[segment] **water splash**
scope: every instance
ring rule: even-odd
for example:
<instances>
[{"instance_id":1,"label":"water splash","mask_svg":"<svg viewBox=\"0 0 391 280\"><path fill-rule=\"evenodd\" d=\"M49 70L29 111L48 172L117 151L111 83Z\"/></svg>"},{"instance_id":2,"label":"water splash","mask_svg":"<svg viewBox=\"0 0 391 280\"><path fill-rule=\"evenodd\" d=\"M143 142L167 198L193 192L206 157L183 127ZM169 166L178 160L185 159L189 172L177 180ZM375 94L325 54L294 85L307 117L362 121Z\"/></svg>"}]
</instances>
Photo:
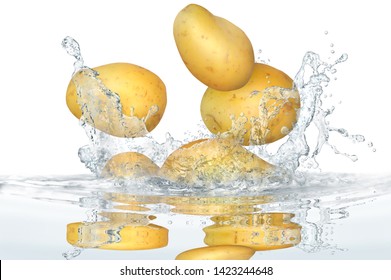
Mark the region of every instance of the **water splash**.
<instances>
[{"instance_id":1,"label":"water splash","mask_svg":"<svg viewBox=\"0 0 391 280\"><path fill-rule=\"evenodd\" d=\"M354 143L365 142L365 137L358 134L350 134L346 129L331 127L327 119L333 112L336 107L325 108L322 101L322 95L330 81L329 73L336 73L336 66L341 63L345 62L348 58L348 54L343 54L336 60L332 63L323 62L319 55L313 52L307 52L304 56L302 64L294 80L296 86L300 93L301 106L300 113L297 124L288 136L287 140L279 146L275 153L266 152L269 145L265 145L261 147L250 147L249 149L262 157L267 159L271 162L292 172L305 169L318 169L319 165L316 159L325 145L329 146L336 154L340 154L354 161L358 158L357 156L342 152L334 145L329 141L331 133L336 133L350 140ZM318 134L315 147L310 147L307 138L307 130L311 125L316 127Z\"/></svg>"},{"instance_id":2,"label":"water splash","mask_svg":"<svg viewBox=\"0 0 391 280\"><path fill-rule=\"evenodd\" d=\"M356 174L309 173L305 175L307 181L305 185L301 185L294 181L286 185L281 184L276 188L234 188L222 190L224 186L220 186L216 190L201 188L185 188L180 191L174 184L169 182L162 186L161 181L153 182L144 182L114 187L111 181L85 176L41 177L34 178L16 177L0 177L0 195L10 195L50 202L55 206L60 204L77 205L86 213L84 224L90 224L101 221L102 212L110 213L105 216L115 221L115 215L122 217L128 214L137 212L148 217L155 215L159 218L155 221L164 221L165 217L172 222L172 229L178 231L177 224L183 220L182 212L186 209L193 210L195 215L191 217L186 216L191 231L198 230L190 224L199 225L197 221L205 219L209 215L214 215L214 211L220 211L219 213L235 215L257 213L291 213L296 216L291 221L301 225L301 242L297 245L300 250L310 253L322 252L335 254L331 252L343 252L343 247L351 245L332 240L335 224L339 224L348 219L350 210L355 206L372 203L376 199L389 198L391 194L391 178L389 174L383 176ZM88 243L93 247L101 246L110 242L118 242L118 233L121 225L109 227L112 231L105 233L105 238ZM82 248L72 246L63 256L68 259L76 258L83 252ZM148 220L138 217L130 221L144 224ZM199 212L204 216L195 216ZM214 204L208 208L207 203ZM372 204L367 210L371 211ZM176 211L173 207L175 201ZM134 205L144 206L139 208Z\"/></svg>"},{"instance_id":3,"label":"water splash","mask_svg":"<svg viewBox=\"0 0 391 280\"><path fill-rule=\"evenodd\" d=\"M262 49L258 49L257 54L255 61L257 63L270 64L270 59L268 58L263 58L263 51Z\"/></svg>"},{"instance_id":4,"label":"water splash","mask_svg":"<svg viewBox=\"0 0 391 280\"><path fill-rule=\"evenodd\" d=\"M329 124L328 117L335 111L335 106L327 108L323 104L324 92L331 80L330 76L337 72L336 67L348 59L348 54L343 54L333 62L325 62L315 52L307 52L304 57L300 68L294 79L295 88L282 90L272 87L266 90L272 91L269 95L264 94L259 103L260 112L259 116L250 120L242 115L237 117L232 116L232 127L230 131L221 134L216 137L232 137L236 139L242 139L245 132L244 126L249 120L252 124L252 135L261 135L260 139L252 136L251 141L253 145L247 149L280 168L278 172L259 181L255 180L230 182L229 187L239 187L243 184L250 188L254 186L259 187L287 182L292 179L304 183L305 179L299 171L311 169L319 169L317 157L325 146L330 147L335 154L339 154L349 158L354 162L358 159L357 155L345 153L330 141L330 134L337 134L356 143L365 142L365 137L359 134L352 134L345 129L334 127ZM92 143L79 149L79 158L94 174L99 175L105 164L111 157L121 152L132 151L141 153L149 157L157 164L161 166L169 154L187 142L174 139L168 134L162 143L157 142L153 138L146 136L145 122L132 116L128 117L122 114L119 96L105 87L94 70L84 66L78 43L70 37L66 37L63 42L63 46L69 54L76 58L74 81L78 86L77 90L81 107L83 111L82 124ZM282 128L281 132L287 134L286 140L273 153L269 151L270 144L263 145L265 137L268 132L265 123L277 113L283 104L291 98L297 98L297 90L300 95L301 106L298 121L293 130L288 135L288 129ZM316 127L318 133L315 146L310 148L307 132L310 126ZM199 129L195 134L188 134L186 140L203 138L204 134L211 137L202 124L203 129ZM276 110L270 113L265 103L268 96L276 96ZM118 134L126 138L113 137L105 132L122 131ZM103 120L109 120L103 125L98 125L99 117L103 112ZM90 109L87 105L92 99L97 101ZM129 129L133 132L128 135L129 127L137 127L142 129ZM102 131L95 129L95 127L103 127ZM224 187L229 185L221 186L218 182L214 186ZM151 114L158 109L152 107ZM105 100L104 105L102 110L102 100ZM254 96L259 93L253 91Z\"/></svg>"},{"instance_id":5,"label":"water splash","mask_svg":"<svg viewBox=\"0 0 391 280\"><path fill-rule=\"evenodd\" d=\"M76 60L74 63L74 73L84 68L84 61L81 54L80 47L77 41L75 40L71 37L68 36L64 38L61 45L66 50L69 55L73 56Z\"/></svg>"},{"instance_id":6,"label":"water splash","mask_svg":"<svg viewBox=\"0 0 391 280\"><path fill-rule=\"evenodd\" d=\"M270 132L269 126L270 122L276 118L287 104L298 102L299 98L299 94L296 88L288 89L290 88L273 87L269 87L262 92L262 96L259 103L259 115L250 119L251 126L250 133L250 145L262 145L266 144L267 137ZM289 133L289 129L286 127L282 127L281 132L283 135L287 135ZM260 94L257 91L252 93L252 95Z\"/></svg>"},{"instance_id":7,"label":"water splash","mask_svg":"<svg viewBox=\"0 0 391 280\"><path fill-rule=\"evenodd\" d=\"M81 119L82 123L86 123L99 130L108 134L119 137L129 137L129 138L145 136L148 132L145 125L145 120L158 111L156 107L151 108L145 119L140 119L132 114L131 116L127 116L122 113L122 107L119 95L106 88L101 80L98 78L99 74L95 71L89 68L85 68L78 71L72 78L72 80L76 86L77 90L77 101L82 111L82 115Z\"/></svg>"},{"instance_id":8,"label":"water splash","mask_svg":"<svg viewBox=\"0 0 391 280\"><path fill-rule=\"evenodd\" d=\"M97 133L95 129L117 137L123 137L132 138L145 136L148 132L146 128L145 123L149 118L158 112L159 108L155 105L150 108L147 115L141 119L135 116L132 109L129 116L122 114L122 107L119 95L107 88L99 78L98 72L84 65L84 61L81 54L79 45L76 40L68 36L62 42L63 48L72 56L76 59L74 66L74 72L72 80L76 87L77 97L77 102L82 111L81 121L82 126L91 125L85 130L90 138L94 143Z\"/></svg>"}]
</instances>

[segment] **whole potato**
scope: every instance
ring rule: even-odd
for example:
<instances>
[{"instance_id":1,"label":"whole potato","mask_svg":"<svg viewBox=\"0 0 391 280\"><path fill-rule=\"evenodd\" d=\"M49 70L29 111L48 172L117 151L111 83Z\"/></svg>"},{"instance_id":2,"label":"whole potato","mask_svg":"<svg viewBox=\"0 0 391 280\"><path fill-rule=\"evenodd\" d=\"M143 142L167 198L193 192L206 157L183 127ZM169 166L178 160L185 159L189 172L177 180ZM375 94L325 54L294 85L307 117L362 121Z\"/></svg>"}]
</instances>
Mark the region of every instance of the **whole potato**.
<instances>
[{"instance_id":1,"label":"whole potato","mask_svg":"<svg viewBox=\"0 0 391 280\"><path fill-rule=\"evenodd\" d=\"M228 182L243 179L247 180L260 178L267 175L273 170L273 166L247 150L231 139L215 138L217 139L202 139L191 142L181 147L168 156L160 170L160 176L176 182L187 183L199 183Z\"/></svg>"},{"instance_id":2,"label":"whole potato","mask_svg":"<svg viewBox=\"0 0 391 280\"><path fill-rule=\"evenodd\" d=\"M118 94L120 98L122 108L122 112L125 117L135 117L135 122L144 118L149 115L145 122L145 127L148 132L152 131L157 125L161 119L165 110L167 100L166 95L166 87L160 78L150 71L139 66L127 63L112 63L94 68L99 74L98 78L102 81L105 87ZM108 119L105 113L98 113L93 121L93 125L98 129L115 136L122 137L135 134L130 131L126 131L132 129L132 124L124 128L120 127L120 119L115 117ZM77 94L74 80L80 79L80 83L87 82L82 72L78 72L69 83L66 94L66 102L68 107L72 114L78 118L82 116L82 111L77 101ZM97 95L95 99L87 102L96 102L101 108L102 112L107 111L108 98ZM153 106L158 106L157 112L152 114L148 114Z\"/></svg>"},{"instance_id":3,"label":"whole potato","mask_svg":"<svg viewBox=\"0 0 391 280\"><path fill-rule=\"evenodd\" d=\"M214 134L226 132L230 130L232 126L232 116L237 119L240 116L247 118L245 125L245 134L243 140L243 145L271 143L283 137L289 133L297 121L298 113L300 106L300 100L299 93L294 87L293 80L287 75L281 71L268 65L256 63L250 79L246 85L239 89L231 91L220 91L209 87L204 94L201 103L201 112L202 118L206 126Z\"/></svg>"},{"instance_id":4,"label":"whole potato","mask_svg":"<svg viewBox=\"0 0 391 280\"><path fill-rule=\"evenodd\" d=\"M195 4L190 4L179 12L174 22L174 36L177 47L182 59L189 70L196 78L209 87L220 90L233 90L241 87L249 80L254 64L254 54L251 42L242 30L230 22L222 18L215 16L203 7Z\"/></svg>"}]
</instances>

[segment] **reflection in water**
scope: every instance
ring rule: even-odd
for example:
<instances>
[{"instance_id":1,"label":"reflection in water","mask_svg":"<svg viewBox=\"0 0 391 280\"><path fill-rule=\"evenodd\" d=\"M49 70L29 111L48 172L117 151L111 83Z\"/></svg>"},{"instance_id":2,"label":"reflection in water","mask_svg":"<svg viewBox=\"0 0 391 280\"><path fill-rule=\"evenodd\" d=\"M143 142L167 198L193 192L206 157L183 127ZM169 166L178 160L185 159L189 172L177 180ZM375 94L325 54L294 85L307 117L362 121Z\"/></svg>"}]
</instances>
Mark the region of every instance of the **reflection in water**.
<instances>
[{"instance_id":1,"label":"reflection in water","mask_svg":"<svg viewBox=\"0 0 391 280\"><path fill-rule=\"evenodd\" d=\"M204 227L205 236L204 243L208 246L201 248L191 248L187 251L180 254L176 259L249 259L255 251L281 249L291 247L300 243L301 236L300 232L301 226L291 221L293 214L285 213L262 213L261 205L273 199L269 196L249 197L181 197L159 196L139 196L123 193L104 193L97 196L97 200L109 200L113 206L110 213L106 211L99 213L95 221L71 223L67 225L67 242L78 248L91 248L117 250L139 250L160 248L168 245L168 229L149 222L157 218L144 212L150 212L154 206L160 205L159 209L164 209L163 205L170 209L171 213L198 216L210 216L210 220L215 224ZM71 258L73 254L66 254L65 258ZM155 214L162 214L155 209Z\"/></svg>"},{"instance_id":2,"label":"reflection in water","mask_svg":"<svg viewBox=\"0 0 391 280\"><path fill-rule=\"evenodd\" d=\"M247 246L257 251L281 249L291 247L300 243L301 237L301 226L295 223L291 222L291 218L295 215L287 213L261 213L257 214L236 215L234 216L224 215L212 217L214 224L205 228L204 231L206 234L204 241L207 245L219 245L230 244Z\"/></svg>"},{"instance_id":3,"label":"reflection in water","mask_svg":"<svg viewBox=\"0 0 391 280\"><path fill-rule=\"evenodd\" d=\"M159 248L166 246L168 243L168 229L149 222L157 217L134 213L110 213L108 212L99 214L106 220L93 222L80 222L72 223L67 225L67 242L75 246L82 248L92 248L116 250L139 250Z\"/></svg>"},{"instance_id":4,"label":"reflection in water","mask_svg":"<svg viewBox=\"0 0 391 280\"><path fill-rule=\"evenodd\" d=\"M340 224L339 220L349 220L349 209L357 205L368 204L380 197L388 197L391 193L391 176L339 174L307 174L306 178L312 178L305 186L284 186L259 189L242 190L240 196L237 189L233 191L234 195L219 196L197 190L180 190L174 191L165 186L160 189L140 189L136 182L134 189L127 185L115 185L110 181L85 176L81 177L30 178L12 177L0 178L0 194L14 195L47 201L56 204L72 204L89 210L84 221L67 221L67 240L72 246L63 256L69 259L76 257L86 249L135 250L148 249L163 250L164 246L176 251L178 258L244 258L254 251L254 259L265 250L279 249L285 251L294 246L296 250L290 252L322 253L331 254L348 250L347 245L340 242L334 232L335 224ZM233 246L230 255L217 255L217 251L222 248L217 246ZM186 246L177 251L177 240L170 240L170 237L182 236ZM243 247L252 249L235 255ZM186 221L186 226L182 227L183 217ZM184 251L191 251L183 256ZM162 188L168 188L165 193ZM200 243L205 245L200 248Z\"/></svg>"}]
</instances>

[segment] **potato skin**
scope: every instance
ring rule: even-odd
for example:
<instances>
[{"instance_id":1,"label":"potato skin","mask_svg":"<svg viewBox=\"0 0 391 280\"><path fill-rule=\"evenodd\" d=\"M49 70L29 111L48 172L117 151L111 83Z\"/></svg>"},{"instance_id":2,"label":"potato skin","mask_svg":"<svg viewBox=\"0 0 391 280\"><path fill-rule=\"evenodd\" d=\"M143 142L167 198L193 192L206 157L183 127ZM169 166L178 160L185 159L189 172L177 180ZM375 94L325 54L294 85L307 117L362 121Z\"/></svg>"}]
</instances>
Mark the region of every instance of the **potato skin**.
<instances>
[{"instance_id":1,"label":"potato skin","mask_svg":"<svg viewBox=\"0 0 391 280\"><path fill-rule=\"evenodd\" d=\"M99 77L107 88L116 93L120 96L122 108L122 113L127 116L131 116L132 106L134 109L134 115L140 119L146 116L151 106L157 105L159 109L157 113L149 117L145 124L148 131L152 131L160 121L165 111L167 101L166 92L166 88L163 82L157 75L142 67L128 63L112 63L93 68L99 73ZM80 118L82 114L79 104L77 102L77 96L76 87L71 79L66 92L66 102L69 109L75 117Z\"/></svg>"},{"instance_id":2,"label":"potato skin","mask_svg":"<svg viewBox=\"0 0 391 280\"><path fill-rule=\"evenodd\" d=\"M181 57L189 71L200 81L209 87L221 90L233 90L241 87L249 80L254 64L254 53L252 45L245 33L239 28L225 19L215 16L203 7L195 4L190 4L179 12L174 22L174 36L177 47Z\"/></svg>"},{"instance_id":3,"label":"potato skin","mask_svg":"<svg viewBox=\"0 0 391 280\"><path fill-rule=\"evenodd\" d=\"M178 255L175 259L178 260L248 260L254 255L255 251L251 248L243 246L229 245L220 245L218 246L210 246L191 249L183 252Z\"/></svg>"},{"instance_id":4,"label":"potato skin","mask_svg":"<svg viewBox=\"0 0 391 280\"><path fill-rule=\"evenodd\" d=\"M209 87L204 94L201 103L201 116L206 126L211 132L216 134L226 132L231 129L232 123L231 115L237 118L242 114L247 118L247 122L245 126L246 132L243 141L244 146L250 144L251 119L261 116L259 108L262 96L265 95L265 90L268 90L273 96L280 89L290 89L289 91L292 96L282 107L279 113L275 116L269 119L267 125L268 132L263 143L256 143L259 144L271 143L285 136L293 127L297 121L298 111L300 107L300 99L298 91L293 89L294 83L290 77L281 71L268 65L256 63L250 79L246 85L239 89L231 91L220 91ZM268 113L272 113L273 108L272 104L282 104L283 101L276 95L276 103L270 98L265 96ZM254 138L259 136L255 130Z\"/></svg>"},{"instance_id":5,"label":"potato skin","mask_svg":"<svg viewBox=\"0 0 391 280\"><path fill-rule=\"evenodd\" d=\"M144 155L136 152L126 152L115 155L111 158L106 164L101 173L101 177L111 177L134 178L155 176L158 172L159 168L151 159Z\"/></svg>"},{"instance_id":6,"label":"potato skin","mask_svg":"<svg viewBox=\"0 0 391 280\"><path fill-rule=\"evenodd\" d=\"M216 138L214 139L202 139L191 142L181 147L170 154L159 171L160 176L175 182L185 183L189 184L198 183L228 182L243 179L255 179L265 177L274 171L274 166L270 164L244 148L235 141L231 139Z\"/></svg>"}]
</instances>

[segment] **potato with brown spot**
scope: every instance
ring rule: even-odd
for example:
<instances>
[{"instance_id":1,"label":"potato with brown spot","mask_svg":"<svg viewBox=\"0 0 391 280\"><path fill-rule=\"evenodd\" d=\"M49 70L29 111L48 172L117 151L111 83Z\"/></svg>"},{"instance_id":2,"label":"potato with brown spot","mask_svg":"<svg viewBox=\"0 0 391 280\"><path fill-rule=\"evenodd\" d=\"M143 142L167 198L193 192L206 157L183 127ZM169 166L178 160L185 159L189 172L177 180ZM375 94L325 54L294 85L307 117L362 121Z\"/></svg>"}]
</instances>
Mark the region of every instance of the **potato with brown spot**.
<instances>
[{"instance_id":1,"label":"potato with brown spot","mask_svg":"<svg viewBox=\"0 0 391 280\"><path fill-rule=\"evenodd\" d=\"M204 8L195 4L190 4L179 12L174 22L174 36L177 47L181 57L189 71L200 81L209 87L220 90L233 90L241 87L249 80L254 64L254 54L251 42L243 31L232 23L225 19L214 15Z\"/></svg>"},{"instance_id":2,"label":"potato with brown spot","mask_svg":"<svg viewBox=\"0 0 391 280\"><path fill-rule=\"evenodd\" d=\"M167 101L166 92L166 87L162 81L157 75L142 67L133 64L125 63L113 63L93 68L99 73L98 78L103 82L104 86L119 96L122 108L122 112L124 116L134 116L141 120L142 119L148 117L145 122L145 127L148 132L152 131L159 123L165 111ZM66 92L66 102L69 109L74 116L78 118L82 117L82 111L78 102L76 87L71 79ZM124 137L128 134L125 127L124 133L115 126L119 127L119 124L107 124L108 121L106 116L99 117L99 114L94 120L94 124L96 128L114 136ZM100 102L102 107L105 107L106 100L100 100L98 96L93 102ZM148 115L152 106L157 106L158 109L156 113Z\"/></svg>"}]
</instances>

